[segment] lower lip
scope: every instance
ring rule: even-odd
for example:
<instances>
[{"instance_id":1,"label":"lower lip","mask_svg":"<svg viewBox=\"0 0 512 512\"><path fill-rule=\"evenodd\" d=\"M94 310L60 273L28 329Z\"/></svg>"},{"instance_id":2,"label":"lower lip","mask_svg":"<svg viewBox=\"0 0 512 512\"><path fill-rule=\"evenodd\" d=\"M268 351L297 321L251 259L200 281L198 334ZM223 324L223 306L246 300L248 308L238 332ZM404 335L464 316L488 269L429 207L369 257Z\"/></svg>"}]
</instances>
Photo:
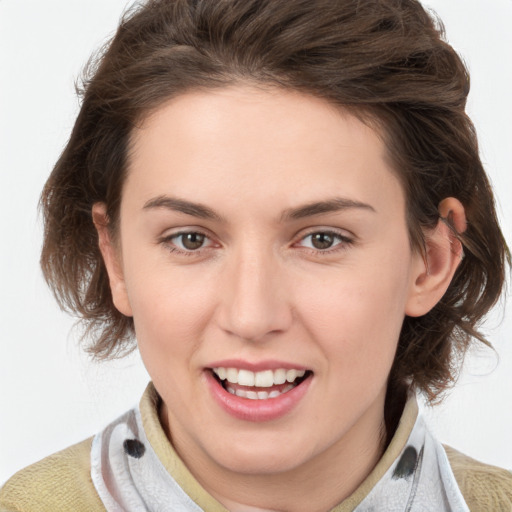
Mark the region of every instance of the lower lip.
<instances>
[{"instance_id":1,"label":"lower lip","mask_svg":"<svg viewBox=\"0 0 512 512\"><path fill-rule=\"evenodd\" d=\"M223 410L238 419L254 422L262 422L274 420L284 416L297 406L308 390L312 379L311 375L288 392L282 394L278 397L261 400L255 400L239 397L226 391L216 378L212 374L208 369L205 373L208 386L214 398Z\"/></svg>"}]
</instances>

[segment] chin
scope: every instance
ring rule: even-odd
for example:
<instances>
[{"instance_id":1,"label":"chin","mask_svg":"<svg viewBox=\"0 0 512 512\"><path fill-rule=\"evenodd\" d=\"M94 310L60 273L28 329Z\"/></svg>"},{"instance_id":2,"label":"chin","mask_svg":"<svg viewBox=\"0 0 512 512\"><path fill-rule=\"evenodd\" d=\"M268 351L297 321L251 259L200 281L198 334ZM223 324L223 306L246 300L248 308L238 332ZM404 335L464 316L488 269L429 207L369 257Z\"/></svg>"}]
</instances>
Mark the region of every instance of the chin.
<instances>
[{"instance_id":1,"label":"chin","mask_svg":"<svg viewBox=\"0 0 512 512\"><path fill-rule=\"evenodd\" d=\"M257 435L252 436L252 440L248 442L242 439L236 440L231 439L228 446L219 446L209 454L217 464L229 471L239 474L256 475L282 473L294 470L308 461L308 456L304 449L305 443L295 442L289 439L289 433L286 440L280 439L269 440Z\"/></svg>"}]
</instances>

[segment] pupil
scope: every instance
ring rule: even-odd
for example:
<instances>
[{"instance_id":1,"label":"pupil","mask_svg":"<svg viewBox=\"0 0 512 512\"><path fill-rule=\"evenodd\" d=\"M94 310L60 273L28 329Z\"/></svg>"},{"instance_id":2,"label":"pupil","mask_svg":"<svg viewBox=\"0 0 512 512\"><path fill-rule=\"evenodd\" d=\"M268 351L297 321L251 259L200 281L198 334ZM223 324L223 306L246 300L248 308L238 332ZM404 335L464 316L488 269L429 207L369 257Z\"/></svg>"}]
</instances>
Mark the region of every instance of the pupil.
<instances>
[{"instance_id":1,"label":"pupil","mask_svg":"<svg viewBox=\"0 0 512 512\"><path fill-rule=\"evenodd\" d=\"M204 241L204 235L197 233L188 233L183 235L182 242L184 247L189 250L193 250L198 249L203 245Z\"/></svg>"},{"instance_id":2,"label":"pupil","mask_svg":"<svg viewBox=\"0 0 512 512\"><path fill-rule=\"evenodd\" d=\"M312 236L312 244L315 248L320 249L327 249L331 247L333 243L333 236L325 233L317 233Z\"/></svg>"}]
</instances>

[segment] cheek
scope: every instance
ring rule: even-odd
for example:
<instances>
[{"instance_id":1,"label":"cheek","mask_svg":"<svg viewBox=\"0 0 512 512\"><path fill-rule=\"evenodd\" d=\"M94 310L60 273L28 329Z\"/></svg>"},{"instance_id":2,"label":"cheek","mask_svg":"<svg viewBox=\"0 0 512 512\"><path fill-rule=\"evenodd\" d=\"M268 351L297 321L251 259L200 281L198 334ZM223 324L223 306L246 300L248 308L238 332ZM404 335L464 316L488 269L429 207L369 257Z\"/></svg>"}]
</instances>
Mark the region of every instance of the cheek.
<instances>
[{"instance_id":1,"label":"cheek","mask_svg":"<svg viewBox=\"0 0 512 512\"><path fill-rule=\"evenodd\" d=\"M389 372L394 356L403 320L408 287L407 260L398 265L391 259L387 261L380 260L379 265L368 265L346 267L332 273L331 278L316 285L312 282L299 293L304 299L298 309L303 323L332 362L340 369L353 376L357 372L368 378L368 371Z\"/></svg>"},{"instance_id":2,"label":"cheek","mask_svg":"<svg viewBox=\"0 0 512 512\"><path fill-rule=\"evenodd\" d=\"M172 276L155 272L156 278L148 278L142 281L132 283L130 290L135 330L139 352L150 377L166 403L170 404L179 415L186 417L189 405L194 399L198 380L189 378L197 371L197 358L204 336L204 327L207 323L208 313L206 306L208 300L205 293L199 293L189 280L181 281Z\"/></svg>"},{"instance_id":3,"label":"cheek","mask_svg":"<svg viewBox=\"0 0 512 512\"><path fill-rule=\"evenodd\" d=\"M212 287L203 279L194 278L187 272L173 270L165 266L154 265L143 271L133 271L129 273L130 278L127 282L127 290L132 309L137 340L141 354L147 366L164 367L180 362L180 368L185 368L184 362L191 358L200 344L205 327L210 319L213 306Z\"/></svg>"}]
</instances>

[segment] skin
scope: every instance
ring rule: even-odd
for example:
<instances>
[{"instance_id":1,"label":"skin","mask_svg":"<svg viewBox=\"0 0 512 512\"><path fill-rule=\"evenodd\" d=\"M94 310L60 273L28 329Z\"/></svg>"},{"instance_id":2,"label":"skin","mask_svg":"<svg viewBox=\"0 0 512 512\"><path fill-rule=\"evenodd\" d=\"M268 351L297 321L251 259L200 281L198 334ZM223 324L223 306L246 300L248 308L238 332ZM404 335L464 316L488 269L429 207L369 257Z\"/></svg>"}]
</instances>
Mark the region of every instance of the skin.
<instances>
[{"instance_id":1,"label":"skin","mask_svg":"<svg viewBox=\"0 0 512 512\"><path fill-rule=\"evenodd\" d=\"M243 85L219 90L186 93L164 104L133 132L131 160L121 202L119 234L112 243L103 204L95 204L93 212L116 306L125 315L133 316L141 356L164 403L160 418L173 445L200 484L231 511L280 510L326 511L351 494L371 471L381 455L386 386L404 316L426 314L444 294L460 259L460 247L444 222L428 235L426 257L410 248L403 190L386 157L380 135L352 116L312 96L276 89L256 89ZM219 407L206 386L205 369L214 361L236 358L253 363L274 359L313 371L309 389L294 409L278 419L258 423L235 418ZM352 203L342 208L295 218L289 210L338 198ZM449 197L440 206L440 215L451 217L459 229L464 225L464 210L458 201ZM161 200L164 196L206 206L216 215L206 219L194 212ZM206 234L204 245L196 250L185 250L180 232ZM311 233L332 233L332 247L320 250L313 245Z\"/></svg>"}]
</instances>

